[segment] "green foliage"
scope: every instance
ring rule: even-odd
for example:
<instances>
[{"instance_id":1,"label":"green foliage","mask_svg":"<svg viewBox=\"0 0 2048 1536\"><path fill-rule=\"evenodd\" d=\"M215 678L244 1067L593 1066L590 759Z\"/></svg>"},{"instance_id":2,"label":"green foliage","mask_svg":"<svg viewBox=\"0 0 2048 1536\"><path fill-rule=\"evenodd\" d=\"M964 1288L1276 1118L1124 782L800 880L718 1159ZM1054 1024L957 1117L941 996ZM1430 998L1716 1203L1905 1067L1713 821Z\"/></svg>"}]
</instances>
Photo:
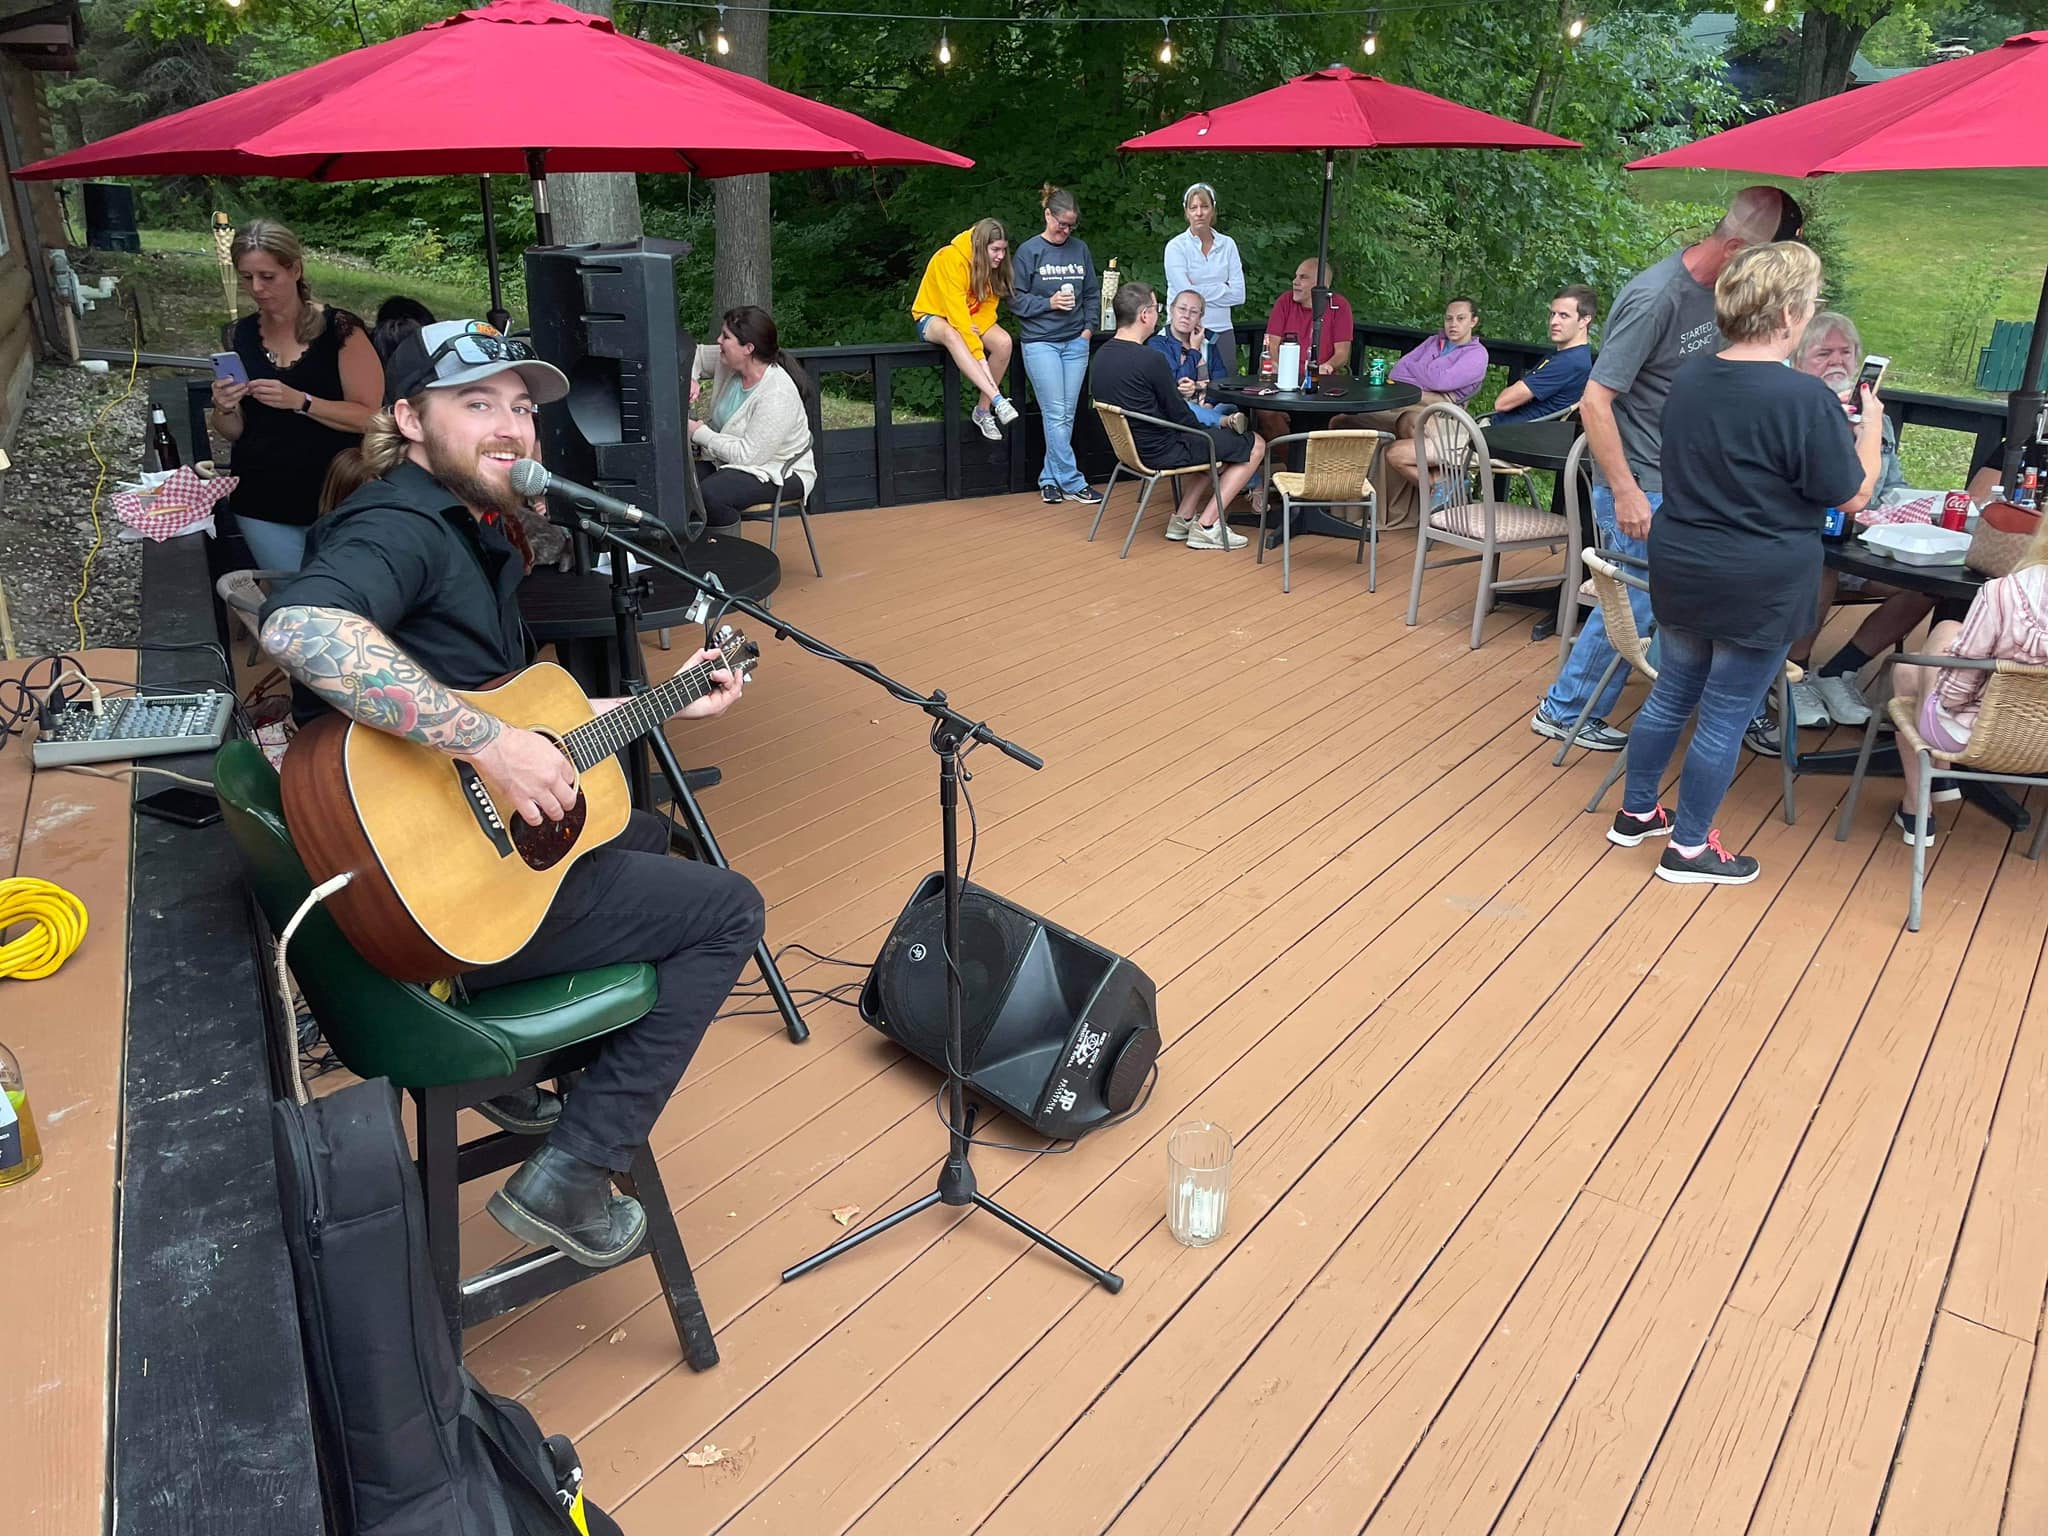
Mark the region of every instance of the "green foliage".
<instances>
[{"instance_id":1,"label":"green foliage","mask_svg":"<svg viewBox=\"0 0 2048 1536\"><path fill-rule=\"evenodd\" d=\"M1886 68L1917 68L1928 61L1936 43L1928 18L1909 0L1897 8L1874 24L1863 41L1862 51L1872 64Z\"/></svg>"}]
</instances>

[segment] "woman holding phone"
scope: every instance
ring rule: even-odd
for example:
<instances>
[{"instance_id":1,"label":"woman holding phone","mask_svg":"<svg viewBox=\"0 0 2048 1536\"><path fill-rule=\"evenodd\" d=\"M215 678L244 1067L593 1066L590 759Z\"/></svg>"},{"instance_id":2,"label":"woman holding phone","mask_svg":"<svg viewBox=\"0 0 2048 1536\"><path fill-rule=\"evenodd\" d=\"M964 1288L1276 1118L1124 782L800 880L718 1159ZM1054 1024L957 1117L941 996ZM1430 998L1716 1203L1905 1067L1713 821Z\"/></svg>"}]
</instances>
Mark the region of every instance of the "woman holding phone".
<instances>
[{"instance_id":1,"label":"woman holding phone","mask_svg":"<svg viewBox=\"0 0 2048 1536\"><path fill-rule=\"evenodd\" d=\"M257 219L237 232L230 254L241 287L256 308L231 328L231 352L216 355L211 429L232 447L232 471L239 481L229 505L259 569L296 571L302 562L307 530L318 515L321 489L332 459L360 441L364 429L383 401L383 368L362 322L351 313L316 302L305 281L303 248L291 230L273 220Z\"/></svg>"}]
</instances>

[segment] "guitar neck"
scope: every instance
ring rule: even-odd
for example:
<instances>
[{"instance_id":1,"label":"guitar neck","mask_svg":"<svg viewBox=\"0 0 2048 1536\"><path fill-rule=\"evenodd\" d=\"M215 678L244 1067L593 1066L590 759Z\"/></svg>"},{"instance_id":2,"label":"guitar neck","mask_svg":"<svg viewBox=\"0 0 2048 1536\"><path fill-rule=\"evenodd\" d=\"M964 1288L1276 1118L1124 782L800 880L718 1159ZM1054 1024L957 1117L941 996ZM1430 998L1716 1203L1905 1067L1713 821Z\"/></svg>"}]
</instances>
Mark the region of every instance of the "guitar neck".
<instances>
[{"instance_id":1,"label":"guitar neck","mask_svg":"<svg viewBox=\"0 0 2048 1536\"><path fill-rule=\"evenodd\" d=\"M661 725L677 711L716 690L710 674L733 665L725 658L684 669L667 681L611 709L564 735L563 743L579 773L590 768Z\"/></svg>"}]
</instances>

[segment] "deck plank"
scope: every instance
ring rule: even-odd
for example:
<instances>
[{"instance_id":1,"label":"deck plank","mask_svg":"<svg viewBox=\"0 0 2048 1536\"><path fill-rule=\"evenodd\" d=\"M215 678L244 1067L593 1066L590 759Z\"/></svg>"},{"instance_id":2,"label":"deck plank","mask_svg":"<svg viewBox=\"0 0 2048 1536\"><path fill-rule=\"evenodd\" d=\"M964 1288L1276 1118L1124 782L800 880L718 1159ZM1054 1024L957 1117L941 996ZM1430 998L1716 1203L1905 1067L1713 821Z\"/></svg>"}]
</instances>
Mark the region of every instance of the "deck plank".
<instances>
[{"instance_id":1,"label":"deck plank","mask_svg":"<svg viewBox=\"0 0 2048 1536\"><path fill-rule=\"evenodd\" d=\"M1939 1315L1876 1531L1879 1536L1995 1536L2004 1510L2005 1494L2033 1352L2029 1344L1945 1311Z\"/></svg>"}]
</instances>

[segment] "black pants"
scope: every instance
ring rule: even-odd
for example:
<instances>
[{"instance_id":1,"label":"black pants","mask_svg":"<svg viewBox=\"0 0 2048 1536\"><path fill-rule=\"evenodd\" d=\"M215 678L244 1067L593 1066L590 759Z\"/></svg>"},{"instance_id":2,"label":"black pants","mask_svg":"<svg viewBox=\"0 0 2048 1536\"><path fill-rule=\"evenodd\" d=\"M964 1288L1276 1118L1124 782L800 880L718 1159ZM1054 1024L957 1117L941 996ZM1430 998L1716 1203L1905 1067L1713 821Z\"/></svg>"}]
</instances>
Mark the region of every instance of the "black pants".
<instances>
[{"instance_id":1,"label":"black pants","mask_svg":"<svg viewBox=\"0 0 2048 1536\"><path fill-rule=\"evenodd\" d=\"M698 460L696 468L709 526L715 529L737 527L745 509L772 502L775 494L772 482L744 470L718 468L706 460ZM804 503L802 482L793 474L785 485L784 506L793 512Z\"/></svg>"},{"instance_id":2,"label":"black pants","mask_svg":"<svg viewBox=\"0 0 2048 1536\"><path fill-rule=\"evenodd\" d=\"M658 1001L641 1020L608 1036L596 1060L582 1075L551 1137L552 1145L577 1157L622 1172L630 1167L633 1150L644 1143L764 930L764 905L755 887L742 874L667 854L669 822L637 809L620 837L585 857L570 871L534 938L511 959L469 974L468 984L477 991L525 979L620 963L652 963L657 969Z\"/></svg>"}]
</instances>

